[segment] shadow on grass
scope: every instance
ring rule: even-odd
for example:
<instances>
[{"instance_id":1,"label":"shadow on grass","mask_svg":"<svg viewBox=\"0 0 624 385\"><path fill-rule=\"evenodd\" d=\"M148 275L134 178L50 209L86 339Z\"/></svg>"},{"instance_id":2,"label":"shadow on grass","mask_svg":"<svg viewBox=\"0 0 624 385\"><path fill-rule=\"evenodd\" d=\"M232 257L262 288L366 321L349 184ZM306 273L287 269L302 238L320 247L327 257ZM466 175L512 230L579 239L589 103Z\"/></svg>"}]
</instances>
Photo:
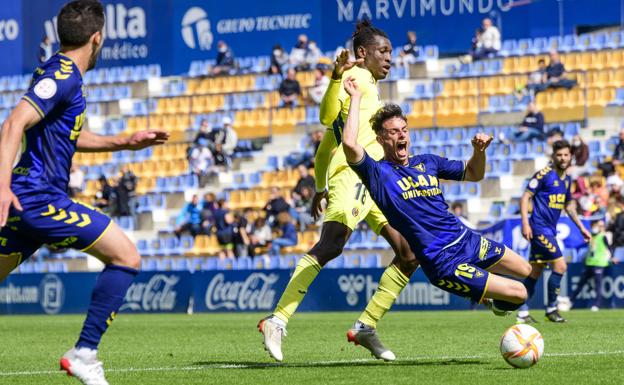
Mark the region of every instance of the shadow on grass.
<instances>
[{"instance_id":1,"label":"shadow on grass","mask_svg":"<svg viewBox=\"0 0 624 385\"><path fill-rule=\"evenodd\" d=\"M247 361L202 361L196 362L190 365L208 369L255 369L288 368L331 368L354 367L369 367L392 366L411 366L415 367L424 366L455 366L478 365L485 365L486 362L472 359L470 360L459 360L455 359L441 360L433 360L415 359L413 360L400 360L393 362L388 362L369 360L364 360L316 362L270 363L263 363Z\"/></svg>"}]
</instances>

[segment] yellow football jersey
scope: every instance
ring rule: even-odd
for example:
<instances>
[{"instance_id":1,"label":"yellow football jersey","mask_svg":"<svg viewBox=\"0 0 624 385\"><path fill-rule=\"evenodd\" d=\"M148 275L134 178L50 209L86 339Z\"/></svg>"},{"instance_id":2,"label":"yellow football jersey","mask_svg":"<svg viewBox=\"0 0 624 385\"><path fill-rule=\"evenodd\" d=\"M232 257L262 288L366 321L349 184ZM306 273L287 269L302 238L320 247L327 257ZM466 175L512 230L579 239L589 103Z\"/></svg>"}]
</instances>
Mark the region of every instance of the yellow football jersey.
<instances>
[{"instance_id":1,"label":"yellow football jersey","mask_svg":"<svg viewBox=\"0 0 624 385\"><path fill-rule=\"evenodd\" d=\"M383 150L380 144L376 140L376 136L371 126L369 121L372 116L382 105L380 98L376 80L368 69L356 66L342 74L342 80L353 77L358 87L362 93L362 97L360 106L359 129L357 142L364 147L369 155L376 160L383 158ZM342 147L342 131L347 119L350 101L350 97L341 85L337 103L340 103L340 113L333 125L334 134L339 145L332 157L328 170L328 177L330 178L345 168L349 167Z\"/></svg>"}]
</instances>

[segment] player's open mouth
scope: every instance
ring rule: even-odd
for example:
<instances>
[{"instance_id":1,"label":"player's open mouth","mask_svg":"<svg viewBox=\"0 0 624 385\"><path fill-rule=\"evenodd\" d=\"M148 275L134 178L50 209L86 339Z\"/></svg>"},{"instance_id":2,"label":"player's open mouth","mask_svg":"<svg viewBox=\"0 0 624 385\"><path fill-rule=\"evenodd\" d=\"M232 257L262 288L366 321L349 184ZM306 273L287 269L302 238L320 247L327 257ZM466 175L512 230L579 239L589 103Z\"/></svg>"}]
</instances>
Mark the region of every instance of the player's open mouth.
<instances>
[{"instance_id":1,"label":"player's open mouth","mask_svg":"<svg viewBox=\"0 0 624 385\"><path fill-rule=\"evenodd\" d=\"M390 71L391 67L392 66L388 64L386 65L385 65L382 67L386 74L387 73Z\"/></svg>"},{"instance_id":2,"label":"player's open mouth","mask_svg":"<svg viewBox=\"0 0 624 385\"><path fill-rule=\"evenodd\" d=\"M397 154L400 156L398 157L403 157L407 156L407 141L399 141L401 142L397 142Z\"/></svg>"}]
</instances>

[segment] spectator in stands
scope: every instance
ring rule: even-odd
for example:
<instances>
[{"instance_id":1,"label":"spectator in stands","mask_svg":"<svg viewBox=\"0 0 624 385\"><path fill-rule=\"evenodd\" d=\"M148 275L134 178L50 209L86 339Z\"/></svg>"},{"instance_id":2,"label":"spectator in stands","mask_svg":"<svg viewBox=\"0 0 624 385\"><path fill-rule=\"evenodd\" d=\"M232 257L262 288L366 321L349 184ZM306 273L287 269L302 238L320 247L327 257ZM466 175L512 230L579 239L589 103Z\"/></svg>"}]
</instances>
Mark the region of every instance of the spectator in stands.
<instances>
[{"instance_id":1,"label":"spectator in stands","mask_svg":"<svg viewBox=\"0 0 624 385\"><path fill-rule=\"evenodd\" d=\"M546 71L547 67L544 59L538 59L538 67L535 71L531 72L528 76L526 88L529 91L530 95L534 95L538 92L543 90L545 86L546 78Z\"/></svg>"},{"instance_id":2,"label":"spectator in stands","mask_svg":"<svg viewBox=\"0 0 624 385\"><path fill-rule=\"evenodd\" d=\"M273 224L280 213L285 212L289 212L290 206L287 201L283 197L279 188L273 187L271 190L270 197L268 202L264 208L269 224Z\"/></svg>"},{"instance_id":3,"label":"spectator in stands","mask_svg":"<svg viewBox=\"0 0 624 385\"><path fill-rule=\"evenodd\" d=\"M544 117L542 113L536 106L535 102L532 101L527 104L526 114L519 128L511 133L511 139L516 142L526 142L535 139L544 140ZM503 142L508 143L502 131L499 135L499 139Z\"/></svg>"},{"instance_id":4,"label":"spectator in stands","mask_svg":"<svg viewBox=\"0 0 624 385\"><path fill-rule=\"evenodd\" d=\"M217 143L212 153L214 160L214 166L211 170L215 173L224 172L229 170L231 162L230 156L225 152L221 143Z\"/></svg>"},{"instance_id":5,"label":"spectator in stands","mask_svg":"<svg viewBox=\"0 0 624 385\"><path fill-rule=\"evenodd\" d=\"M223 223L221 227L217 229L216 236L221 249L220 248L219 257L220 259L229 258L235 257L234 250L234 241L236 225L234 216L231 212L226 212L223 218Z\"/></svg>"},{"instance_id":6,"label":"spectator in stands","mask_svg":"<svg viewBox=\"0 0 624 385\"><path fill-rule=\"evenodd\" d=\"M469 51L469 55L466 57L460 57L460 62L465 63L469 62L472 58L473 61L477 53L478 48L480 47L480 43L482 32L483 32L481 28L480 27L475 29L475 33L471 40L471 47Z\"/></svg>"},{"instance_id":7,"label":"spectator in stands","mask_svg":"<svg viewBox=\"0 0 624 385\"><path fill-rule=\"evenodd\" d=\"M127 165L123 165L121 169L116 191L118 199L118 215L123 216L135 216L136 208L137 203L136 198L137 178Z\"/></svg>"},{"instance_id":8,"label":"spectator in stands","mask_svg":"<svg viewBox=\"0 0 624 385\"><path fill-rule=\"evenodd\" d=\"M54 53L54 51L52 43L49 37L46 34L42 40L39 47L39 62L41 63L45 63Z\"/></svg>"},{"instance_id":9,"label":"spectator in stands","mask_svg":"<svg viewBox=\"0 0 624 385\"><path fill-rule=\"evenodd\" d=\"M296 72L294 68L290 68L287 73L287 77L283 79L279 87L278 91L283 104L283 106L293 107L296 106L298 99L302 94L300 85L296 77Z\"/></svg>"},{"instance_id":10,"label":"spectator in stands","mask_svg":"<svg viewBox=\"0 0 624 385\"><path fill-rule=\"evenodd\" d=\"M302 194L302 190L304 187L308 187L313 190L315 189L315 178L309 173L309 169L303 164L301 164L297 167L300 177L292 191L300 195Z\"/></svg>"},{"instance_id":11,"label":"spectator in stands","mask_svg":"<svg viewBox=\"0 0 624 385\"><path fill-rule=\"evenodd\" d=\"M70 197L75 197L83 191L84 189L85 174L79 166L73 164L71 168L68 185L69 189L69 193Z\"/></svg>"},{"instance_id":12,"label":"spectator in stands","mask_svg":"<svg viewBox=\"0 0 624 385\"><path fill-rule=\"evenodd\" d=\"M198 144L192 146L190 149L188 158L189 166L191 173L197 176L200 187L204 187L212 171L212 166L214 163L214 157L208 146L208 140L203 138L199 140Z\"/></svg>"},{"instance_id":13,"label":"spectator in stands","mask_svg":"<svg viewBox=\"0 0 624 385\"><path fill-rule=\"evenodd\" d=\"M291 212L294 220L298 223L299 231L305 231L308 226L314 223L314 220L311 214L314 192L314 183L313 186L305 185L301 187L300 192L293 192L293 209Z\"/></svg>"},{"instance_id":14,"label":"spectator in stands","mask_svg":"<svg viewBox=\"0 0 624 385\"><path fill-rule=\"evenodd\" d=\"M586 164L589 158L589 149L588 145L584 142L581 136L577 134L573 138L571 142L572 147L571 149L572 155L571 164L568 170L568 174L572 176L574 179L586 172Z\"/></svg>"},{"instance_id":15,"label":"spectator in stands","mask_svg":"<svg viewBox=\"0 0 624 385\"><path fill-rule=\"evenodd\" d=\"M200 126L197 134L193 142L196 145L200 144L200 141L203 140L202 144L203 143L207 144L212 141L211 129L210 124L209 124L207 119L202 119L200 123Z\"/></svg>"},{"instance_id":16,"label":"spectator in stands","mask_svg":"<svg viewBox=\"0 0 624 385\"><path fill-rule=\"evenodd\" d=\"M211 69L211 75L215 76L223 74L227 74L233 69L235 65L233 52L229 46L222 40L217 43L217 52L216 62L215 66Z\"/></svg>"},{"instance_id":17,"label":"spectator in stands","mask_svg":"<svg viewBox=\"0 0 624 385\"><path fill-rule=\"evenodd\" d=\"M479 60L484 59L496 54L501 49L501 36L497 27L493 25L491 19L485 18L482 22L482 33L480 34L476 49L473 55L473 60Z\"/></svg>"},{"instance_id":18,"label":"spectator in stands","mask_svg":"<svg viewBox=\"0 0 624 385\"><path fill-rule=\"evenodd\" d=\"M215 212L217 208L216 198L214 193L206 193L201 204L201 233L203 234L210 235L215 224Z\"/></svg>"},{"instance_id":19,"label":"spectator in stands","mask_svg":"<svg viewBox=\"0 0 624 385\"><path fill-rule=\"evenodd\" d=\"M272 238L269 254L272 256L279 256L281 253L281 249L285 247L295 246L298 240L298 236L296 228L292 222L288 212L281 212L277 217L275 236Z\"/></svg>"},{"instance_id":20,"label":"spectator in stands","mask_svg":"<svg viewBox=\"0 0 624 385\"><path fill-rule=\"evenodd\" d=\"M315 70L315 74L314 85L308 89L308 99L310 104L315 105L320 105L320 104L330 82L329 78L321 68L317 67Z\"/></svg>"},{"instance_id":21,"label":"spectator in stands","mask_svg":"<svg viewBox=\"0 0 624 385\"><path fill-rule=\"evenodd\" d=\"M553 50L549 53L550 58L550 62L545 71L543 84L540 88L535 90L537 92L542 90L545 88L561 88L572 89L576 84L576 80L568 79L566 75L566 71L564 65L560 60L558 52Z\"/></svg>"},{"instance_id":22,"label":"spectator in stands","mask_svg":"<svg viewBox=\"0 0 624 385\"><path fill-rule=\"evenodd\" d=\"M415 31L407 31L407 40L399 53L399 57L397 59L397 64L403 66L409 75L409 65L416 63L420 54L420 49L417 45L417 36Z\"/></svg>"},{"instance_id":23,"label":"spectator in stands","mask_svg":"<svg viewBox=\"0 0 624 385\"><path fill-rule=\"evenodd\" d=\"M258 249L267 247L270 243L272 239L272 232L270 227L267 223L265 217L259 216L254 222L250 239L249 252L249 256L253 257L258 253Z\"/></svg>"},{"instance_id":24,"label":"spectator in stands","mask_svg":"<svg viewBox=\"0 0 624 385\"><path fill-rule=\"evenodd\" d=\"M320 60L323 55L320 49L317 45L315 41L310 41L306 50L304 63L302 65L295 67L299 71L307 71L311 69L316 67Z\"/></svg>"},{"instance_id":25,"label":"spectator in stands","mask_svg":"<svg viewBox=\"0 0 624 385\"><path fill-rule=\"evenodd\" d=\"M319 129L314 131L306 137L305 142L302 149L291 153L287 156L285 160L285 164L290 167L295 167L303 163L306 167L311 168L314 166L314 158L324 134L324 129Z\"/></svg>"},{"instance_id":26,"label":"spectator in stands","mask_svg":"<svg viewBox=\"0 0 624 385\"><path fill-rule=\"evenodd\" d=\"M612 233L613 261L617 263L620 262L624 262L624 197L620 195L617 199L617 207L615 211L615 214L608 226L608 231Z\"/></svg>"},{"instance_id":27,"label":"spectator in stands","mask_svg":"<svg viewBox=\"0 0 624 385\"><path fill-rule=\"evenodd\" d=\"M237 133L234 129L232 124L232 120L229 116L225 116L222 120L224 137L219 141L223 146L223 150L228 157L232 156L237 145L238 137Z\"/></svg>"},{"instance_id":28,"label":"spectator in stands","mask_svg":"<svg viewBox=\"0 0 624 385\"><path fill-rule=\"evenodd\" d=\"M95 196L94 206L99 209L106 213L114 213L116 206L116 198L113 186L110 185L107 179L104 175L101 175L98 180L100 187Z\"/></svg>"},{"instance_id":29,"label":"spectator in stands","mask_svg":"<svg viewBox=\"0 0 624 385\"><path fill-rule=\"evenodd\" d=\"M299 34L297 42L291 51L290 56L290 65L296 68L304 65L306 58L306 54L308 50L308 37L304 34Z\"/></svg>"},{"instance_id":30,"label":"spectator in stands","mask_svg":"<svg viewBox=\"0 0 624 385\"><path fill-rule=\"evenodd\" d=\"M217 201L217 206L214 212L214 216L215 226L217 230L222 229L225 225L225 216L229 211L229 205L225 199L222 198Z\"/></svg>"},{"instance_id":31,"label":"spectator in stands","mask_svg":"<svg viewBox=\"0 0 624 385\"><path fill-rule=\"evenodd\" d=\"M619 141L614 150L614 152L612 158L613 165L617 168L617 166L622 165L624 164L624 128L620 129L619 137Z\"/></svg>"},{"instance_id":32,"label":"spectator in stands","mask_svg":"<svg viewBox=\"0 0 624 385\"><path fill-rule=\"evenodd\" d=\"M187 202L180 212L176 220L176 228L174 232L179 239L182 233L188 231L194 237L201 232L201 207L198 196L194 194L190 202Z\"/></svg>"},{"instance_id":33,"label":"spectator in stands","mask_svg":"<svg viewBox=\"0 0 624 385\"><path fill-rule=\"evenodd\" d=\"M462 203L460 202L453 202L451 206L451 212L467 227L471 229L475 229L476 227L475 225L470 222L464 212L464 207Z\"/></svg>"},{"instance_id":34,"label":"spectator in stands","mask_svg":"<svg viewBox=\"0 0 624 385\"><path fill-rule=\"evenodd\" d=\"M247 228L248 222L244 215L240 215L237 211L234 215L234 235L233 237L234 253L237 258L244 257L248 257L248 251L250 243L249 236L247 232Z\"/></svg>"},{"instance_id":35,"label":"spectator in stands","mask_svg":"<svg viewBox=\"0 0 624 385\"><path fill-rule=\"evenodd\" d=\"M605 214L609 196L609 192L604 184L601 177L592 177L590 180L590 184L586 194L579 201L584 212L583 213L584 216L591 216L595 214Z\"/></svg>"},{"instance_id":36,"label":"spectator in stands","mask_svg":"<svg viewBox=\"0 0 624 385\"><path fill-rule=\"evenodd\" d=\"M269 74L278 74L283 75L286 69L289 62L289 56L287 52L283 48L280 44L275 44L273 48L271 55L271 60L269 70Z\"/></svg>"}]
</instances>

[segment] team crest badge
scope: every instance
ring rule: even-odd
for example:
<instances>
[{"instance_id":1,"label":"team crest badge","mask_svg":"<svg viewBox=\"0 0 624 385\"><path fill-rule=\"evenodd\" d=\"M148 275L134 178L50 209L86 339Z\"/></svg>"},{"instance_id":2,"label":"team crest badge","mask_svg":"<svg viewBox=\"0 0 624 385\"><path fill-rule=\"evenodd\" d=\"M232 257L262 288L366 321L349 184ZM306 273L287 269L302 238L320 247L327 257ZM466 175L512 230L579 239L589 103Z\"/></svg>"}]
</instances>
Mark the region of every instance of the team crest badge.
<instances>
[{"instance_id":1,"label":"team crest badge","mask_svg":"<svg viewBox=\"0 0 624 385\"><path fill-rule=\"evenodd\" d=\"M476 277L479 278L483 276L484 275L483 272L482 272L478 270L476 270L475 273Z\"/></svg>"},{"instance_id":2,"label":"team crest badge","mask_svg":"<svg viewBox=\"0 0 624 385\"><path fill-rule=\"evenodd\" d=\"M423 163L420 163L412 167L413 168L420 172L424 173L425 171L425 167Z\"/></svg>"},{"instance_id":3,"label":"team crest badge","mask_svg":"<svg viewBox=\"0 0 624 385\"><path fill-rule=\"evenodd\" d=\"M556 179L553 183L553 184L554 187L558 187L559 185L559 183Z\"/></svg>"},{"instance_id":4,"label":"team crest badge","mask_svg":"<svg viewBox=\"0 0 624 385\"><path fill-rule=\"evenodd\" d=\"M353 208L352 210L352 214L354 217L358 217L359 213L359 209L357 208Z\"/></svg>"}]
</instances>

